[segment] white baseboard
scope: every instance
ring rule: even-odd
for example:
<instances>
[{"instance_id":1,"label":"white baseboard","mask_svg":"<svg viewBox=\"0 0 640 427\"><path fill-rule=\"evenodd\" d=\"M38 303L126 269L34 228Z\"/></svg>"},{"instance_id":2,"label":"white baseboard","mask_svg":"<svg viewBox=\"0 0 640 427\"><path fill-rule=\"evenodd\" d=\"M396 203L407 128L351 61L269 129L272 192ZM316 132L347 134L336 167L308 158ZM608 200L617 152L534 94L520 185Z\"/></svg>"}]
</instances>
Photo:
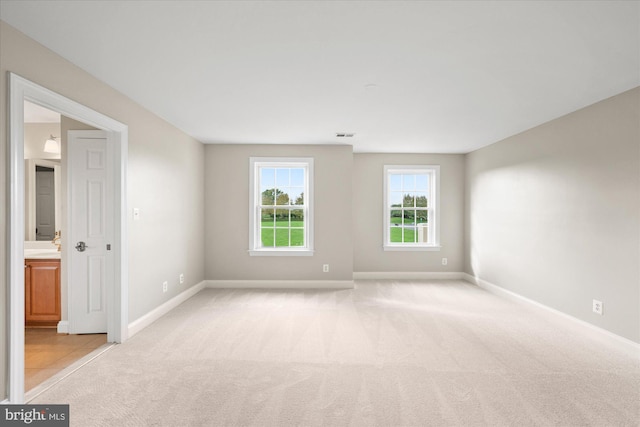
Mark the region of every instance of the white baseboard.
<instances>
[{"instance_id":1,"label":"white baseboard","mask_svg":"<svg viewBox=\"0 0 640 427\"><path fill-rule=\"evenodd\" d=\"M449 280L464 279L464 273L458 272L354 272L353 275L354 280Z\"/></svg>"},{"instance_id":2,"label":"white baseboard","mask_svg":"<svg viewBox=\"0 0 640 427\"><path fill-rule=\"evenodd\" d=\"M58 322L57 327L57 333L68 333L68 327L69 325L67 320L62 320Z\"/></svg>"},{"instance_id":3,"label":"white baseboard","mask_svg":"<svg viewBox=\"0 0 640 427\"><path fill-rule=\"evenodd\" d=\"M346 280L206 280L206 288L227 289L350 289L354 288L354 281Z\"/></svg>"},{"instance_id":4,"label":"white baseboard","mask_svg":"<svg viewBox=\"0 0 640 427\"><path fill-rule=\"evenodd\" d=\"M476 285L489 292L509 299L515 301L523 302L537 307L571 321L575 324L580 326L588 333L596 333L598 337L605 340L612 345L625 351L629 351L635 355L640 355L640 344L585 321L548 306L536 301L520 295L484 280L463 272L464 279L469 282Z\"/></svg>"},{"instance_id":5,"label":"white baseboard","mask_svg":"<svg viewBox=\"0 0 640 427\"><path fill-rule=\"evenodd\" d=\"M203 289L206 281L202 281L179 294L141 317L128 324L128 337L130 338L151 324L176 307Z\"/></svg>"}]
</instances>

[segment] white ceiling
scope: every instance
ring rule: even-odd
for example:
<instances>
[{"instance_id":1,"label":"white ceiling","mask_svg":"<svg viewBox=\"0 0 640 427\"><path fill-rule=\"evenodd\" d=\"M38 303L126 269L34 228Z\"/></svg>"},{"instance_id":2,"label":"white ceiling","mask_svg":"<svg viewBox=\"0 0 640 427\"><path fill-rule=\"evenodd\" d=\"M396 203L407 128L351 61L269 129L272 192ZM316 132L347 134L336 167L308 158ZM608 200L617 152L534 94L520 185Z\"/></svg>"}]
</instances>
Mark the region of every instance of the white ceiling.
<instances>
[{"instance_id":1,"label":"white ceiling","mask_svg":"<svg viewBox=\"0 0 640 427\"><path fill-rule=\"evenodd\" d=\"M511 2L507 1L404 2L396 1L365 2L311 1L302 2L140 1L0 1L0 18L131 98L204 143L350 143L356 152L433 152L466 153L621 92L640 85L640 2L632 1ZM351 139L335 138L336 131L356 133Z\"/></svg>"}]
</instances>

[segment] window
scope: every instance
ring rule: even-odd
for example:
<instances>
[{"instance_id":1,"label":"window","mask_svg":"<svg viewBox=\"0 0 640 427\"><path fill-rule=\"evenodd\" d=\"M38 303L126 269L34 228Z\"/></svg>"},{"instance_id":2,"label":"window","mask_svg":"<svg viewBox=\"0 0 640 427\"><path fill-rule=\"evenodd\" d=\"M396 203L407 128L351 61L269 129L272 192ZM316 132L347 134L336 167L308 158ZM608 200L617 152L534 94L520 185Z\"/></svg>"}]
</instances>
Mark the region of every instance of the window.
<instances>
[{"instance_id":1,"label":"window","mask_svg":"<svg viewBox=\"0 0 640 427\"><path fill-rule=\"evenodd\" d=\"M439 250L439 215L438 208L439 186L439 166L384 166L384 250Z\"/></svg>"},{"instance_id":2,"label":"window","mask_svg":"<svg viewBox=\"0 0 640 427\"><path fill-rule=\"evenodd\" d=\"M251 157L250 162L251 179L250 248L250 255L313 255L313 226L312 195L313 159L309 158L265 158Z\"/></svg>"}]
</instances>

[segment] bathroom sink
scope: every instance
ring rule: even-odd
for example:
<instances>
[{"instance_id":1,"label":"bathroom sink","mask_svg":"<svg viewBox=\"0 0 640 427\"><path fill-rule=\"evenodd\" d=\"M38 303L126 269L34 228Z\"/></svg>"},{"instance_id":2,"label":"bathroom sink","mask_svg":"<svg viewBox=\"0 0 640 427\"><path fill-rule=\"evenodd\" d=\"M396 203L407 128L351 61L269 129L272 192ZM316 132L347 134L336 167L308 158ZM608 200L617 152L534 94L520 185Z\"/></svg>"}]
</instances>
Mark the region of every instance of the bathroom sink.
<instances>
[{"instance_id":1,"label":"bathroom sink","mask_svg":"<svg viewBox=\"0 0 640 427\"><path fill-rule=\"evenodd\" d=\"M60 259L62 254L55 249L24 249L24 259Z\"/></svg>"}]
</instances>

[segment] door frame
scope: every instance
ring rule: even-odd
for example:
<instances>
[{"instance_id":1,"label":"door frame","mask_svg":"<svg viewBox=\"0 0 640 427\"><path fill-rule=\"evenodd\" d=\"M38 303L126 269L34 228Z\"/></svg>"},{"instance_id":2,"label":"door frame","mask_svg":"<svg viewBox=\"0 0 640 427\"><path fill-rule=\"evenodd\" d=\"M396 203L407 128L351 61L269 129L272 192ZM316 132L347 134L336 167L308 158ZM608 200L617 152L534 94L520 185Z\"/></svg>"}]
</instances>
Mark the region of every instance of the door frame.
<instances>
[{"instance_id":1,"label":"door frame","mask_svg":"<svg viewBox=\"0 0 640 427\"><path fill-rule=\"evenodd\" d=\"M7 298L6 303L8 323L8 354L7 399L9 403L19 404L24 402L24 224L25 216L24 196L24 100L29 101L112 134L114 147L114 211L118 213L114 219L114 282L112 287L107 290L108 315L107 328L107 341L121 343L127 339L128 317L128 265L127 198L126 184L128 143L128 126L109 117L13 73L8 72L9 98L8 125L9 147L7 161L9 188L9 203L7 229Z\"/></svg>"}]
</instances>

